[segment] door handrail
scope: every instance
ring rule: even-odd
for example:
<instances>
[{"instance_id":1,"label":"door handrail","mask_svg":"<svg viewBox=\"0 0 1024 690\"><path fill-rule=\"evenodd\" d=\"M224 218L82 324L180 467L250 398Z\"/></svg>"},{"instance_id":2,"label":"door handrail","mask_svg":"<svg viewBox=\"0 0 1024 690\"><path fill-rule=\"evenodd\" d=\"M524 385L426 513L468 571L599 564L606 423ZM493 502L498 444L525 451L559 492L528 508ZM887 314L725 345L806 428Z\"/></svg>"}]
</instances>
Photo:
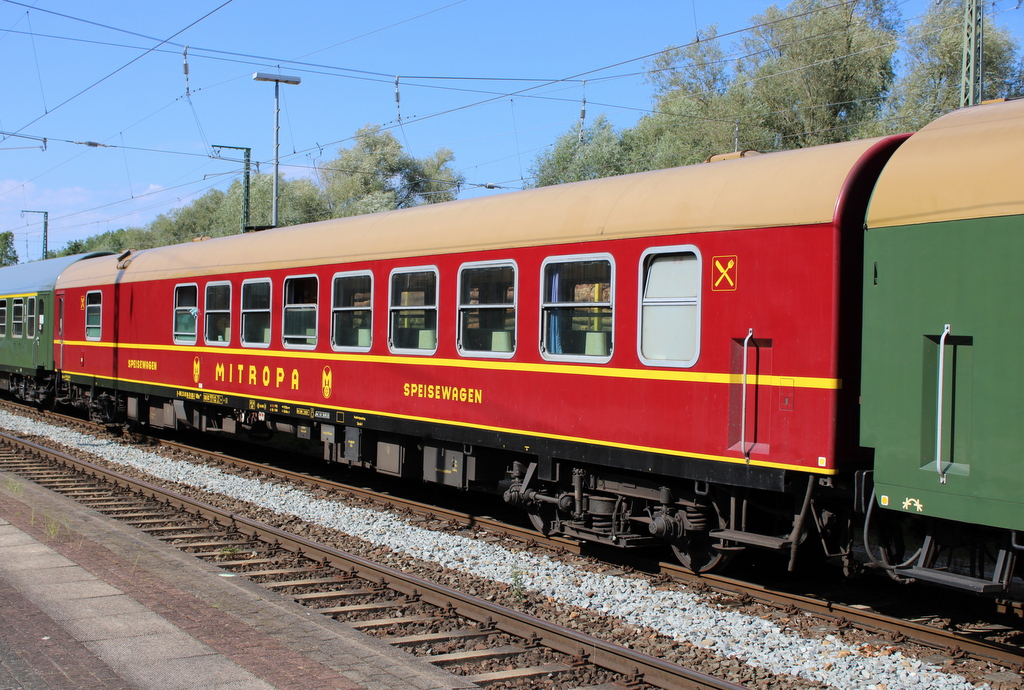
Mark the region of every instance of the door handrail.
<instances>
[{"instance_id":1,"label":"door handrail","mask_svg":"<svg viewBox=\"0 0 1024 690\"><path fill-rule=\"evenodd\" d=\"M750 450L747 449L746 438L747 393L747 382L748 374L747 355L748 345L753 336L753 328L749 328L748 333L743 343L742 393L741 412L741 437L740 441L741 449L748 464L750 461Z\"/></svg>"},{"instance_id":2,"label":"door handrail","mask_svg":"<svg viewBox=\"0 0 1024 690\"><path fill-rule=\"evenodd\" d=\"M946 484L946 474L942 468L942 452L943 418L944 367L945 343L951 329L950 324L945 324L939 340L938 374L937 385L936 432L936 440L935 461L941 484Z\"/></svg>"}]
</instances>

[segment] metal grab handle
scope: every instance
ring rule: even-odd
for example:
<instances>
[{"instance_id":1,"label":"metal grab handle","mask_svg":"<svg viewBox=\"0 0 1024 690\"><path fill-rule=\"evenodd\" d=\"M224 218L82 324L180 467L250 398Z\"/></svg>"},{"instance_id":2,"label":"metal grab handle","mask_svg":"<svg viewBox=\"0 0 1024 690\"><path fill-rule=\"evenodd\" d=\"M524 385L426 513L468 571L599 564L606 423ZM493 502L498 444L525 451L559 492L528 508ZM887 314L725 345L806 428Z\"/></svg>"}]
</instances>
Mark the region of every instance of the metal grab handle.
<instances>
[{"instance_id":1,"label":"metal grab handle","mask_svg":"<svg viewBox=\"0 0 1024 690\"><path fill-rule=\"evenodd\" d=\"M753 336L753 329L749 328L748 333L743 343L743 361L742 384L741 423L741 449L748 464L750 460L750 452L746 446L746 425L747 403L747 355L748 345Z\"/></svg>"},{"instance_id":2,"label":"metal grab handle","mask_svg":"<svg viewBox=\"0 0 1024 690\"><path fill-rule=\"evenodd\" d=\"M946 484L946 475L943 471L941 462L942 448L943 394L945 341L950 332L950 324L945 324L943 332L939 340L938 377L937 381L936 438L936 446L935 457L936 469L939 474L941 484Z\"/></svg>"}]
</instances>

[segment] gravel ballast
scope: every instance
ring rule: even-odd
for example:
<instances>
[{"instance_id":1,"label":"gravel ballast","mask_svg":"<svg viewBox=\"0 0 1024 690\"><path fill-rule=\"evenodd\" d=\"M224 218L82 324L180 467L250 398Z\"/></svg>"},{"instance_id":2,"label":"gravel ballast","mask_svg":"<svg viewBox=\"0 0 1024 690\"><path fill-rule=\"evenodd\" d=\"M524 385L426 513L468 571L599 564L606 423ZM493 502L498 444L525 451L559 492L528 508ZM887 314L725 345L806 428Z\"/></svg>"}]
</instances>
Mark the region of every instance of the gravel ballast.
<instances>
[{"instance_id":1,"label":"gravel ballast","mask_svg":"<svg viewBox=\"0 0 1024 690\"><path fill-rule=\"evenodd\" d=\"M895 690L899 688L924 688L943 690L978 688L959 675L944 673L936 666L903 656L899 651L879 656L877 648L866 644L851 645L832 635L812 640L789 633L774 622L705 604L687 590L655 588L645 580L584 571L545 556L513 551L485 541L416 527L388 514L315 498L302 489L233 475L208 466L190 463L0 411L0 426L18 434L42 436L156 477L229 497L332 529L413 558L437 563L446 568L528 590L564 604L620 618L635 626L651 629L682 642L687 642L722 657L735 657L745 664L835 687L871 690Z\"/></svg>"}]
</instances>

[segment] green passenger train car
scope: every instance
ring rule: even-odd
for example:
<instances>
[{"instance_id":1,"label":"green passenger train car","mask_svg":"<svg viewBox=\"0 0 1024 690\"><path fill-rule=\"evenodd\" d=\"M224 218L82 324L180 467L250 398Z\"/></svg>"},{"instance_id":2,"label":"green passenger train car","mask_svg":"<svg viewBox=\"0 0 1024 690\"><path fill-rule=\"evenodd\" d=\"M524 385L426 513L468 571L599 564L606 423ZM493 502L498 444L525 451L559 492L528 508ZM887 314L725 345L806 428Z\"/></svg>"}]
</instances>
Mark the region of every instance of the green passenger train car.
<instances>
[{"instance_id":1,"label":"green passenger train car","mask_svg":"<svg viewBox=\"0 0 1024 690\"><path fill-rule=\"evenodd\" d=\"M881 175L870 205L865 239L864 306L861 396L861 443L874 450L876 507L929 518L919 551L896 568L904 576L991 592L1008 577L1017 546L1013 531L1024 531L1024 359L1024 197L1020 186L1024 164L1024 101L964 109L940 119L915 134L896 152ZM984 538L961 529L961 523L1008 529L987 545L997 555L994 572L969 579L943 571L936 563L941 551L950 545L983 547Z\"/></svg>"},{"instance_id":2,"label":"green passenger train car","mask_svg":"<svg viewBox=\"0 0 1024 690\"><path fill-rule=\"evenodd\" d=\"M6 390L27 401L46 402L53 394L54 349L55 327L57 322L54 295L54 286L59 275L72 263L110 252L95 252L0 268L0 390Z\"/></svg>"}]
</instances>

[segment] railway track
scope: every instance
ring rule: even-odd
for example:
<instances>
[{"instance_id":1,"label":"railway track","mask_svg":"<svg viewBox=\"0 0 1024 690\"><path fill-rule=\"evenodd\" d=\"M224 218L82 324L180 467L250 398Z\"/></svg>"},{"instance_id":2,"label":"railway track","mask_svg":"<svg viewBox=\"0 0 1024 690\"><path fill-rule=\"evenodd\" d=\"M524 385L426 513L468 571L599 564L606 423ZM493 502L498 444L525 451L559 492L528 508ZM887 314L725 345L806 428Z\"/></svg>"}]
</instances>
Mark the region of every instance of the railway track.
<instances>
[{"instance_id":1,"label":"railway track","mask_svg":"<svg viewBox=\"0 0 1024 690\"><path fill-rule=\"evenodd\" d=\"M730 606L761 605L792 614L807 613L820 618L821 622L837 629L853 626L874 632L892 645L910 641L931 647L951 659L973 658L1018 671L1024 664L1024 654L1016 647L987 640L955 630L946 630L881 614L859 605L845 605L819 597L798 595L733 579L714 576L694 577L671 563L657 564L657 574L661 577L686 582L692 587L711 590L729 598ZM290 472L217 453L207 454L210 459L240 472L252 472L284 482L290 482L329 492L342 492L354 497L409 514L414 513L423 521L451 526L486 530L491 534L518 539L529 545L550 549L563 554L580 554L580 545L565 539L547 539L528 529L512 526L487 518L451 511L363 488L346 486L300 473ZM265 573L258 569L254 578L283 578L287 585L273 585L274 589L309 586L291 583L286 573ZM161 440L165 447L202 455L204 451ZM409 633L409 645L426 644L427 640L414 636L433 633ZM317 592L298 592L315 601L321 598ZM246 556L247 563L231 564L232 568L246 568L252 559ZM366 627L373 632L375 625L371 624ZM262 570L287 570L275 567ZM310 566L294 566L301 570Z\"/></svg>"},{"instance_id":2,"label":"railway track","mask_svg":"<svg viewBox=\"0 0 1024 690\"><path fill-rule=\"evenodd\" d=\"M953 659L967 657L988 662L1018 671L1024 668L1024 649L979 638L986 630L969 633L954 629L945 629L885 614L863 604L850 604L819 596L803 595L731 577L714 574L694 575L677 564L668 562L648 562L639 565L644 572L701 590L716 592L739 604L754 603L786 612L811 614L841 629L852 626L878 634L894 644L909 641L932 648ZM485 530L489 533L521 541L532 547L543 548L560 555L586 553L586 547L575 540L544 536L531 529L488 517L461 512L365 488L345 484L216 452L212 453L172 441L160 440L161 445L187 454L203 456L231 468L326 491L339 491L363 501L403 513L463 528ZM1000 601L996 610L1020 610L1020 603Z\"/></svg>"},{"instance_id":3,"label":"railway track","mask_svg":"<svg viewBox=\"0 0 1024 690\"><path fill-rule=\"evenodd\" d=\"M287 532L169 490L16 437L0 433L0 468L14 473L151 534L157 538L306 605L319 613L330 615L423 657L426 662L449 668L471 682L486 684L518 682L529 688L540 678L555 679L566 688L634 687L736 690L743 687L510 609Z\"/></svg>"}]
</instances>

